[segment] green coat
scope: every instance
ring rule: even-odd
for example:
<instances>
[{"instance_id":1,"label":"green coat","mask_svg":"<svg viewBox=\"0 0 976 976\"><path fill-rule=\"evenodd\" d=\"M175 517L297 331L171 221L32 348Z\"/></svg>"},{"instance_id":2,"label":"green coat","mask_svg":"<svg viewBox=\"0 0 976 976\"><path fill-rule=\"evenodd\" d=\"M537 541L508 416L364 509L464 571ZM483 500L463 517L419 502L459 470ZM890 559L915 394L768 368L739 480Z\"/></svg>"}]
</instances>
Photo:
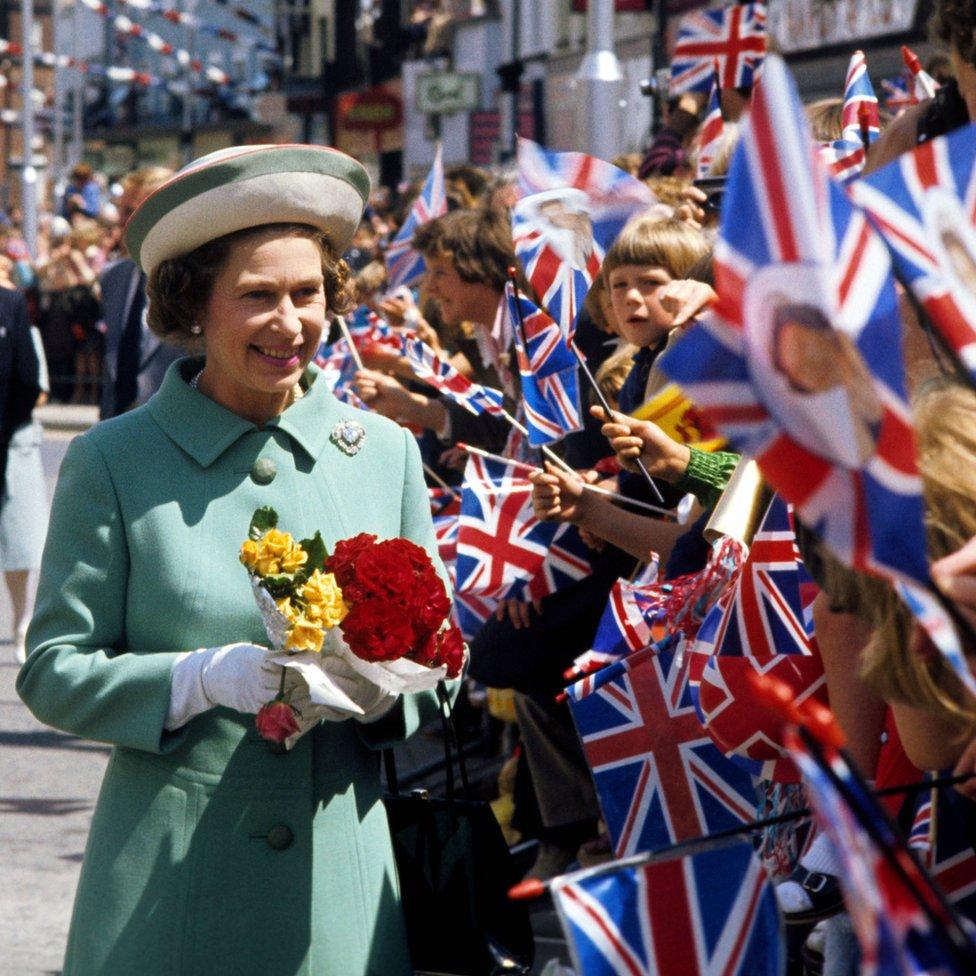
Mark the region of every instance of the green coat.
<instances>
[{"instance_id":1,"label":"green coat","mask_svg":"<svg viewBox=\"0 0 976 976\"><path fill-rule=\"evenodd\" d=\"M30 656L18 678L18 692L40 721L70 733L114 745L93 818L68 939L64 976L359 976L396 976L410 972L380 781L378 747L402 739L437 713L432 693L410 696L374 725L323 722L286 755L274 755L256 733L253 716L215 707L173 733L165 732L172 663L179 651L240 641L268 643L238 552L254 508L270 504L278 510L281 528L301 539L320 528L328 546L361 531L411 538L438 559L418 450L412 436L390 421L339 403L319 379L299 402L260 429L187 386L200 360L179 360L170 369L159 392L143 408L102 423L72 442L61 468L43 560L36 612L28 636ZM334 424L347 417L367 431L359 454L347 456L329 440ZM258 483L251 471L260 458L272 460L277 472L271 483Z\"/></svg>"}]
</instances>

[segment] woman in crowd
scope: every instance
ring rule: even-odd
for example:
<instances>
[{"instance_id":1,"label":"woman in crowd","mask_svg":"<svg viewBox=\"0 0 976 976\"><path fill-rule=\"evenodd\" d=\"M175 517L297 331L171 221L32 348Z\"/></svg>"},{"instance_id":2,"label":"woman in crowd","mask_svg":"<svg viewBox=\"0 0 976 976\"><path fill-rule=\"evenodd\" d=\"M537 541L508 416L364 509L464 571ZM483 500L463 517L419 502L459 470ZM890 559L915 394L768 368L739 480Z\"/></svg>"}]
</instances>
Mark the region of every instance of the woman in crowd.
<instances>
[{"instance_id":1,"label":"woman in crowd","mask_svg":"<svg viewBox=\"0 0 976 976\"><path fill-rule=\"evenodd\" d=\"M256 732L253 715L279 690L280 668L270 663L264 628L237 553L254 509L270 504L298 539L321 529L328 547L359 532L408 537L438 556L414 437L388 421L341 404L325 389L313 360L329 313L345 310L347 268L338 256L348 246L368 196L369 178L359 163L327 147L251 147L214 153L190 165L146 199L127 225L127 249L148 275L150 326L161 336L196 343L202 354L173 363L159 392L146 405L98 425L73 441L63 462L19 692L39 720L76 735L113 745L81 873L64 968L66 976L102 973L346 976L411 973L387 824L380 796L378 747L405 737L435 711L433 693L397 698L327 659L362 715L300 702L303 735L288 753L274 754Z\"/></svg>"}]
</instances>

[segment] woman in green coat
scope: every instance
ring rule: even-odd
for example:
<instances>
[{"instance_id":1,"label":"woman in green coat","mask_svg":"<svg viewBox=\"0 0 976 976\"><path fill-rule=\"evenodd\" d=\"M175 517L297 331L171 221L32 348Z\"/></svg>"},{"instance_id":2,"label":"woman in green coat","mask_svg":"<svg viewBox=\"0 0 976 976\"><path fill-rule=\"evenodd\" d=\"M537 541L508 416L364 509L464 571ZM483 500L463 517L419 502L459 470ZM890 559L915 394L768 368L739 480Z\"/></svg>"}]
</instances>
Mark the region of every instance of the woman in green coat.
<instances>
[{"instance_id":1,"label":"woman in green coat","mask_svg":"<svg viewBox=\"0 0 976 976\"><path fill-rule=\"evenodd\" d=\"M150 324L157 332L201 340L206 355L174 362L159 392L145 406L96 426L72 442L61 468L19 693L35 715L48 725L114 746L94 814L68 940L64 976L343 976L408 974L409 962L378 772L379 748L404 738L437 712L432 693L393 698L364 681L350 694L363 715L312 706L303 710L305 733L288 753L274 754L256 732L253 713L276 692L280 671L267 663L265 631L237 553L256 507L273 505L283 527L299 539L320 530L328 545L362 531L415 541L437 556L418 450L412 437L393 423L337 402L311 362L321 340L327 311L341 306L346 268L337 257L349 244L368 194L368 177L358 163L332 150L309 147L245 147L197 160L148 198L127 227L128 250L149 276Z\"/></svg>"}]
</instances>

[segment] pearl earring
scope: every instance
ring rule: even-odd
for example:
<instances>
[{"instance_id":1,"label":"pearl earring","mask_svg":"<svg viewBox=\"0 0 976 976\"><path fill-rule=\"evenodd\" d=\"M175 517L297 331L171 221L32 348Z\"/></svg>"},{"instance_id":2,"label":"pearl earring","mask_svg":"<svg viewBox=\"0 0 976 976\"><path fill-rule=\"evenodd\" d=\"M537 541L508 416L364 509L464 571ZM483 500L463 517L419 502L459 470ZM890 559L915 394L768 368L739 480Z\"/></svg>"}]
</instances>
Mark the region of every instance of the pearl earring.
<instances>
[{"instance_id":1,"label":"pearl earring","mask_svg":"<svg viewBox=\"0 0 976 976\"><path fill-rule=\"evenodd\" d=\"M195 322L189 329L190 333L194 335L198 335L202 334L202 329L200 325Z\"/></svg>"}]
</instances>

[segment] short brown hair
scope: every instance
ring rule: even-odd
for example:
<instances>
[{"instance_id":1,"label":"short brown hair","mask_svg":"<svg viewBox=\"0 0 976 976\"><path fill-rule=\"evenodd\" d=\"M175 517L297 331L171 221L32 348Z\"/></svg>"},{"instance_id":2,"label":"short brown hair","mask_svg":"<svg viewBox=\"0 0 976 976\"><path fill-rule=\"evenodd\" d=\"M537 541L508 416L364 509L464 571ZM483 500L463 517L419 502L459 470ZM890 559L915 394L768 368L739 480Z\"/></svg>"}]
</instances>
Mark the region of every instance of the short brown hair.
<instances>
[{"instance_id":1,"label":"short brown hair","mask_svg":"<svg viewBox=\"0 0 976 976\"><path fill-rule=\"evenodd\" d=\"M664 268L674 279L685 279L695 265L710 253L711 249L706 237L686 222L675 218L663 219L652 217L642 217L629 222L607 253L601 270L609 283L609 276L614 269L626 265L632 265Z\"/></svg>"},{"instance_id":2,"label":"short brown hair","mask_svg":"<svg viewBox=\"0 0 976 976\"><path fill-rule=\"evenodd\" d=\"M148 278L147 287L148 306L147 321L150 329L160 338L189 347L197 343L199 336L191 332L191 327L199 321L210 299L214 282L224 267L234 245L250 236L273 232L282 237L298 236L313 240L321 251L327 311L340 314L347 309L350 301L348 292L349 268L343 260L337 257L325 234L316 228L301 223L280 223L248 228L224 235L202 245L186 255L161 261Z\"/></svg>"},{"instance_id":3,"label":"short brown hair","mask_svg":"<svg viewBox=\"0 0 976 976\"><path fill-rule=\"evenodd\" d=\"M503 292L507 278L507 268L517 265L509 222L503 214L496 210L485 208L481 209L453 211L420 227L414 235L413 245L424 257L451 257L460 279L469 283L485 283L498 292Z\"/></svg>"},{"instance_id":4,"label":"short brown hair","mask_svg":"<svg viewBox=\"0 0 976 976\"><path fill-rule=\"evenodd\" d=\"M93 169L89 164L81 162L75 165L71 170L70 177L73 181L80 182L89 182L93 177Z\"/></svg>"},{"instance_id":5,"label":"short brown hair","mask_svg":"<svg viewBox=\"0 0 976 976\"><path fill-rule=\"evenodd\" d=\"M955 49L968 64L976 66L976 14L971 0L940 0L932 17L929 26L932 37Z\"/></svg>"}]
</instances>

